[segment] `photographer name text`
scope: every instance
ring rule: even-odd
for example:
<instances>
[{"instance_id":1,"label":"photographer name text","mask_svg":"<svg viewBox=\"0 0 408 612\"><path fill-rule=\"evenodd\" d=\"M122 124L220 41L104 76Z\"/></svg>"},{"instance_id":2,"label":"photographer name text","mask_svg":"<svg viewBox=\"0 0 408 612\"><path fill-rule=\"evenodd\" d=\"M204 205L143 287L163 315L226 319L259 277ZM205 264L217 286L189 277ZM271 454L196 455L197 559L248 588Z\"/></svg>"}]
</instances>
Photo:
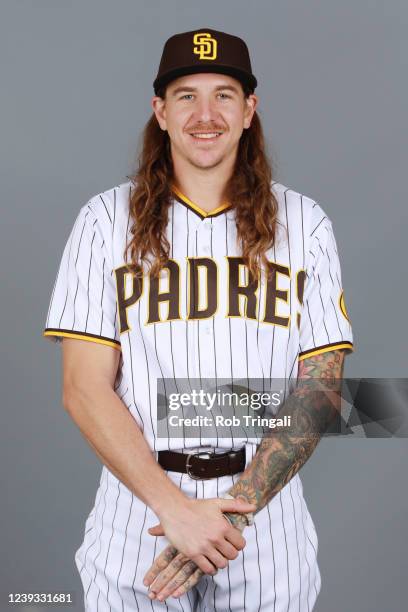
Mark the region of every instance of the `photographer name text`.
<instances>
[{"instance_id":1,"label":"photographer name text","mask_svg":"<svg viewBox=\"0 0 408 612\"><path fill-rule=\"evenodd\" d=\"M208 416L210 415L199 415L188 418L173 414L168 419L170 426L179 427L190 427L227 426L225 427L238 426L267 427L271 428L284 427L290 427L291 421L291 417L286 415L282 418L266 417L246 415L226 417L222 415Z\"/></svg>"}]
</instances>

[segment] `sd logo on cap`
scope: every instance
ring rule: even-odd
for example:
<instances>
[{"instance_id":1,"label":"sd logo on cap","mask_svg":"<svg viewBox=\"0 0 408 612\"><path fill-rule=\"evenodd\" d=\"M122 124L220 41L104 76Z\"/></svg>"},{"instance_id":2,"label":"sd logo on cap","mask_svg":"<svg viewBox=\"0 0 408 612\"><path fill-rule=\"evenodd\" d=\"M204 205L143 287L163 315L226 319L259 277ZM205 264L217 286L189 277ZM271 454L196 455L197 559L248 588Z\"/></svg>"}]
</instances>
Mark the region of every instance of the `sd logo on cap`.
<instances>
[{"instance_id":1,"label":"sd logo on cap","mask_svg":"<svg viewBox=\"0 0 408 612\"><path fill-rule=\"evenodd\" d=\"M212 60L216 59L217 55L217 40L211 36L211 34L207 32L200 32L195 34L193 39L194 43L194 47L193 52L199 56L199 59L205 59Z\"/></svg>"}]
</instances>

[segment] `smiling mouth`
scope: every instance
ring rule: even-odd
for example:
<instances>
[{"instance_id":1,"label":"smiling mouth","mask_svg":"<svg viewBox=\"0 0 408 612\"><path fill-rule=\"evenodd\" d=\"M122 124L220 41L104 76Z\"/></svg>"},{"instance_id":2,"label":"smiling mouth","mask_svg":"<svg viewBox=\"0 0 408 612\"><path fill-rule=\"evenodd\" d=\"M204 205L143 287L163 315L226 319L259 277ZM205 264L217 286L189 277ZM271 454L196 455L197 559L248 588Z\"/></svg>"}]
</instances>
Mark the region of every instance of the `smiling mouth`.
<instances>
[{"instance_id":1,"label":"smiling mouth","mask_svg":"<svg viewBox=\"0 0 408 612\"><path fill-rule=\"evenodd\" d=\"M191 136L196 139L204 139L202 140L209 139L214 139L218 137L224 133L222 132L198 132L196 133L190 133Z\"/></svg>"}]
</instances>

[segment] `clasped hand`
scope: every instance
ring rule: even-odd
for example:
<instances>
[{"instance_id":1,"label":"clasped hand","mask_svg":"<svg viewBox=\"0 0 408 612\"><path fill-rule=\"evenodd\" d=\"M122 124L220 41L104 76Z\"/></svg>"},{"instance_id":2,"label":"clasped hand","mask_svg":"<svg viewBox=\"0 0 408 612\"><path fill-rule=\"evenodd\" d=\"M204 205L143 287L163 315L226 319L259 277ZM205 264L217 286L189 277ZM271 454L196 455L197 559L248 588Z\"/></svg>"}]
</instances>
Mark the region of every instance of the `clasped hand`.
<instances>
[{"instance_id":1,"label":"clasped hand","mask_svg":"<svg viewBox=\"0 0 408 612\"><path fill-rule=\"evenodd\" d=\"M148 529L149 534L156 536L165 535L170 543L155 560L153 564L146 574L143 583L149 587L149 598L162 601L169 596L179 597L195 585L204 574L215 575L218 570L227 566L229 561L235 559L246 543L241 533L242 528L231 525L224 515L243 514L255 511L255 506L241 499L226 500L217 498L198 500L186 498L182 506L171 512L160 513L160 523Z\"/></svg>"}]
</instances>

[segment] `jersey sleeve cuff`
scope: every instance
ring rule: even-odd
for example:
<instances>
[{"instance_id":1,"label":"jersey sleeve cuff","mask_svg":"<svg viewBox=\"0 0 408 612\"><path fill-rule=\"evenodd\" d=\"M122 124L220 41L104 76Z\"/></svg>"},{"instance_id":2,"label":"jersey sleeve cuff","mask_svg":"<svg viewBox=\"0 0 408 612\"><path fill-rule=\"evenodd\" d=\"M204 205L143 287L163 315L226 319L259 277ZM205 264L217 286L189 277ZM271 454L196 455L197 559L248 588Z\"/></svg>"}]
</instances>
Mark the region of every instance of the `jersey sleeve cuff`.
<instances>
[{"instance_id":1,"label":"jersey sleeve cuff","mask_svg":"<svg viewBox=\"0 0 408 612\"><path fill-rule=\"evenodd\" d=\"M117 340L98 335L80 331L51 328L46 328L43 332L43 336L49 340L56 341L63 338L63 337L80 339L106 345L121 350L121 343Z\"/></svg>"},{"instance_id":2,"label":"jersey sleeve cuff","mask_svg":"<svg viewBox=\"0 0 408 612\"><path fill-rule=\"evenodd\" d=\"M352 342L348 341L341 341L332 343L313 348L300 352L298 356L298 361L305 359L312 356L327 352L340 349L346 349L347 353L354 351L354 346Z\"/></svg>"}]
</instances>

